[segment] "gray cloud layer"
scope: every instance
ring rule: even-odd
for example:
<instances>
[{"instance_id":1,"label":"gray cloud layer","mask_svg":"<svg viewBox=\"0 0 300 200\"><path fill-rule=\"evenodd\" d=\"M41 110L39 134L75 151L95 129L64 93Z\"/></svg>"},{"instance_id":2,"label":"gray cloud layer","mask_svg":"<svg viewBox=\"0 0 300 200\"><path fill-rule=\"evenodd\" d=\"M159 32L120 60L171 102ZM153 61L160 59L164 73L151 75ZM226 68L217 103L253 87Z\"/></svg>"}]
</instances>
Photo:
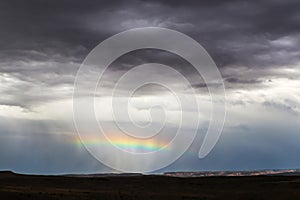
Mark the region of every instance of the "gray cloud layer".
<instances>
[{"instance_id":1,"label":"gray cloud layer","mask_svg":"<svg viewBox=\"0 0 300 200\"><path fill-rule=\"evenodd\" d=\"M246 150L239 155L237 149L243 149L242 144L231 144L229 135L213 154L212 160L204 161L200 163L193 158L185 157L169 169L179 169L186 160L193 169L199 169L198 165L204 164L207 169L223 169L248 168L240 163L248 163L249 168L269 167L293 167L299 164L295 152L299 153L298 144L293 143L288 151L281 153L276 147L279 141L284 141L286 149L291 139L298 142L298 137L295 132L299 126L300 103L300 94L298 90L300 73L300 0L273 0L251 1L224 0L201 1L158 0L152 1L141 0L129 1L78 1L64 0L56 1L48 0L42 1L36 0L20 1L0 1L0 106L19 107L28 112L33 111L37 105L71 98L75 74L86 55L100 42L112 35L131 28L154 26L170 28L187 34L203 45L215 61L223 76L228 93L228 107L240 106L238 115L234 109L228 113L240 119L239 115L256 116L261 113L251 114L249 109L243 113L243 109L250 105L261 106L254 112L259 112L262 108L270 109L271 116L275 109L292 115L295 121L294 128L286 130L286 138L277 133L271 137L273 130L269 123L267 128L257 127L256 121L250 125L254 130L244 130L243 128L248 119L242 121L230 120L228 127L237 126L235 130L227 129L237 135L235 140L244 142L243 136L253 142L245 142ZM33 121L28 118L26 122L6 117L2 115L0 126L1 168L13 168L22 172L31 167L27 172L54 173L68 171L91 171L102 168L89 157L85 162L93 162L92 169L89 164L79 165L87 154L69 145L65 151L66 136L58 137L51 135L59 124L47 121ZM136 65L154 61L172 66L187 76L193 87L205 93L205 85L200 78L194 79L195 71L187 62L175 55L161 51L151 50L130 52L113 63L107 77L107 87L111 87L115 82L115 78ZM21 137L20 145L26 153L37 147L33 143L44 150L34 154L35 160L28 154L18 157L20 149L13 148ZM225 161L214 168L213 162L230 154L232 163ZM265 137L274 138L271 145L259 143L260 133ZM270 165L261 157L255 158L259 150L266 151L263 147L270 150L263 155L268 156ZM64 159L74 151L78 153L71 158L81 158L77 161ZM57 166L46 168L56 159L60 159ZM33 137L34 133L47 132L46 136ZM40 168L34 168L33 160L39 161ZM12 129L15 125L29 129L20 130ZM45 143L44 137L49 141L48 148L42 148ZM146 94L154 94L156 89L150 88ZM227 153L221 146L231 145ZM57 150L54 154L58 158L51 158L53 149ZM63 130L70 130L64 124ZM241 132L246 135L239 135L235 132ZM275 163L284 160L283 164ZM65 152L64 156L58 152ZM114 78L111 74L117 74ZM46 155L47 159L42 158Z\"/></svg>"},{"instance_id":2,"label":"gray cloud layer","mask_svg":"<svg viewBox=\"0 0 300 200\"><path fill-rule=\"evenodd\" d=\"M111 35L130 28L149 26L158 26L170 28L183 32L194 38L206 48L216 62L224 77L228 80L230 88L239 83L250 85L257 84L264 79L269 79L268 75L279 77L285 74L274 74L273 69L279 68L285 65L295 65L299 60L299 26L300 16L298 11L300 6L299 1L234 1L216 1L208 2L188 1L184 3L177 1L62 1L30 1L22 2L18 1L0 2L1 11L0 52L1 63L0 68L1 73L6 73L26 82L24 85L31 90L35 84L42 84L50 88L57 85L72 85L76 71L83 59L94 46ZM262 74L255 77L249 77L243 76L239 78L231 77L236 75L224 72L226 67L256 69L260 69ZM127 60L123 60L115 67L119 70L126 66L149 61L153 53L134 54ZM23 105L19 102L10 103L25 106L34 102L30 97L22 97ZM178 63L178 59L173 59L173 66ZM170 59L163 55L160 60ZM6 91L10 93L21 93L18 91ZM10 104L5 100L1 100L3 104ZM135 58L139 61L131 62Z\"/></svg>"}]
</instances>

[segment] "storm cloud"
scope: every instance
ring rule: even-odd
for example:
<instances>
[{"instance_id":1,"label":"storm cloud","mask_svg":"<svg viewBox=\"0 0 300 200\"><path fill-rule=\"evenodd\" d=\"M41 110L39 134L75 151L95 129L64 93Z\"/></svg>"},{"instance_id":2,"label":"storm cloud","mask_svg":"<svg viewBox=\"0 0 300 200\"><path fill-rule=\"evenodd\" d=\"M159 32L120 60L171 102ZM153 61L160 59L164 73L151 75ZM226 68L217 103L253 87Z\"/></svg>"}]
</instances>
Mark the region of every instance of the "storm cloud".
<instances>
[{"instance_id":1,"label":"storm cloud","mask_svg":"<svg viewBox=\"0 0 300 200\"><path fill-rule=\"evenodd\" d=\"M70 146L66 138L74 136L71 101L76 73L84 59L93 48L108 37L128 29L146 27L161 27L173 29L186 34L200 43L212 57L221 73L226 88L228 115L224 131L224 138L212 153L212 157L200 162L196 156L191 158L187 155L173 165L168 169L237 169L273 167L295 167L300 165L295 155L300 153L296 142L289 148L288 142L299 141L296 133L299 129L300 117L300 2L296 0L229 1L215 0L211 1L143 0L117 1L73 1L69 0L51 1L28 0L24 1L0 1L0 114L1 118L0 129L0 168L11 168L19 171L37 173L49 173L94 171L109 170L103 166L98 166L97 162L82 148ZM191 87L198 91L202 104L206 105L208 96L206 84L187 61L171 53L159 50L148 49L135 51L122 56L113 63L105 75L105 87L111 88L120 76L137 65L152 62L162 63L173 67L185 76L191 83ZM140 96L158 96L164 93L157 88L149 87ZM286 116L280 120L283 127L291 126L284 130L273 130L272 125L279 117ZM19 152L32 152L35 149L44 149L33 157L29 155L18 157ZM285 152L272 149L279 144L281 140L289 150ZM254 158L260 151L269 156L269 164L260 157ZM260 143L262 137L273 141L271 145ZM164 76L172 84L178 84L170 77ZM261 120L266 120L264 128L260 124ZM102 112L106 113L107 106L103 105ZM224 162L224 155L232 162ZM238 138L250 138L248 142ZM64 160L72 154L72 160ZM239 145L233 141L246 142ZM78 165L85 162L93 165ZM30 164L34 160L42 163ZM48 148L42 148L46 142ZM287 164L275 164L281 161ZM22 126L22 130L14 129ZM44 155L48 160L42 160ZM122 89L127 90L125 84ZM22 142L15 144L22 138ZM37 169L37 165L44 166ZM243 163L249 164L247 168ZM141 77L149 75L145 73ZM63 150L66 144L67 150Z\"/></svg>"}]
</instances>

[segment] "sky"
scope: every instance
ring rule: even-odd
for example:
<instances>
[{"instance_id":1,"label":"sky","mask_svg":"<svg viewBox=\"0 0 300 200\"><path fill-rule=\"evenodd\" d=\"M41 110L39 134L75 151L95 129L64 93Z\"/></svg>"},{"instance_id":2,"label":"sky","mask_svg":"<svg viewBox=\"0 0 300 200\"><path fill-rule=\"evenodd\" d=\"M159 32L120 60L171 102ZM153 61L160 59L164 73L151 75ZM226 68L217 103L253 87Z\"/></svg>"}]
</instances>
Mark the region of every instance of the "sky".
<instances>
[{"instance_id":1,"label":"sky","mask_svg":"<svg viewBox=\"0 0 300 200\"><path fill-rule=\"evenodd\" d=\"M103 77L103 87L97 98L97 116L108 128L113 127L112 110L109 105L111 97L109 92L123 74L138 65L155 62L171 66L187 78L189 85L180 85L171 73L162 74L152 70L136 73L135 78L142 79L148 76L164 79L170 85L178 88L181 95L193 88L197 93L197 100L200 105L200 127L194 130L189 122L182 125L187 134L192 131L197 131L197 137L186 153L172 164L155 172L197 170L236 170L300 168L300 43L300 2L296 0L285 0L239 1L235 0L191 1L164 0L94 1L48 0L8 1L0 0L0 170L11 170L22 173L45 174L114 172L116 171L102 164L89 153L79 140L73 121L73 90L76 74L87 55L101 42L115 34L134 28L153 27L167 28L182 32L195 40L203 46L215 62L222 76L226 91L226 101L227 113L223 131L214 149L203 159L198 159L198 152L206 130L209 118L207 106L209 102L209 95L205 84L201 78L187 61L169 52L150 49L138 50L125 54L112 63ZM154 105L163 103L168 106L165 113L169 124L177 124L178 116L176 99L164 88L154 85L149 85L137 91L129 108L134 119L143 124L149 122L149 109ZM118 89L120 97L116 99L116 105L123 105L122 96L136 80L132 79ZM159 140L171 138L174 132L172 125L168 125L165 130L165 136ZM159 123L161 113L154 108L153 123ZM128 122L120 116L121 125L129 128ZM195 110L187 108L184 112L192 115ZM83 90L81 95L82 99L88 94ZM86 88L91 85L87 77ZM159 162L154 159L150 162Z\"/></svg>"}]
</instances>

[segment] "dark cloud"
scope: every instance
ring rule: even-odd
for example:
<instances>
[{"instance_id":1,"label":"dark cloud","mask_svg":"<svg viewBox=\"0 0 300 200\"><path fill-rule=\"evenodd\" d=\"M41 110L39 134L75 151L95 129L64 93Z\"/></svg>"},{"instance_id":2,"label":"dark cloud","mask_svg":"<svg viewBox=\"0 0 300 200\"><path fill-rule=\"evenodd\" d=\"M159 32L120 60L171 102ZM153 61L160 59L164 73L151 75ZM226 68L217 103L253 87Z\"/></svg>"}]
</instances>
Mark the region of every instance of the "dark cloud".
<instances>
[{"instance_id":1,"label":"dark cloud","mask_svg":"<svg viewBox=\"0 0 300 200\"><path fill-rule=\"evenodd\" d=\"M31 0L24 2L14 1L0 1L1 24L0 39L0 71L22 82L2 91L11 98L1 98L1 104L10 105L18 105L22 107L30 107L30 104L55 99L70 97L75 76L80 64L92 48L108 37L121 31L136 27L157 26L171 28L187 34L195 39L205 47L216 62L223 76L227 81L229 88L252 87L255 83L258 87L262 87L263 80L282 76L284 72L274 75L273 69L280 68L287 65L293 65L299 62L300 54L299 24L300 18L299 10L300 6L299 1L292 0L286 1L238 1L234 0L226 1L170 1L164 0L158 1L71 1L67 0L59 1L43 1ZM132 52L116 61L111 69L117 71L127 70L138 64L155 61L172 66L188 77L196 88L204 88L202 78L194 78L195 70L186 62L171 54L161 51L145 50L141 52ZM266 69L260 73L253 77L245 73L241 78L235 78L236 74L230 74L226 71L229 66L238 69L246 67L250 69ZM63 94L55 94L56 88L65 86L69 87ZM40 89L54 91L50 95L36 92ZM27 93L22 93L26 87Z\"/></svg>"},{"instance_id":2,"label":"dark cloud","mask_svg":"<svg viewBox=\"0 0 300 200\"><path fill-rule=\"evenodd\" d=\"M44 85L44 89L67 85L72 86L76 72L84 58L92 48L108 37L121 31L136 27L157 26L171 28L187 34L195 39L205 47L216 62L222 74L230 84L230 88L239 87L241 82L245 85L253 85L253 80L260 81L274 74L270 69L279 68L285 65L292 65L299 62L300 54L299 24L300 18L299 10L300 2L295 0L281 1L238 1L234 0L226 1L171 1L165 0L157 1L71 1L67 0L59 1L44 1L30 0L25 2L14 1L0 1L1 24L0 39L0 72L8 74L24 82L24 86L19 86L23 91L25 84L30 91L37 85ZM125 70L131 68L135 65L151 61L162 62L174 67L187 76L194 74L195 70L186 62L180 60L173 55L163 52L156 52L148 50L141 53L133 52L125 58L120 58L115 64L114 70ZM225 69L229 67L239 68L244 67L251 69L267 69L255 77L243 77L236 81L235 74L226 74ZM9 89L4 92L12 95L21 92ZM193 85L202 87L203 83L197 78L198 82L192 82ZM24 101L32 98L25 95L22 105L29 104ZM8 104L7 100L2 100L3 104ZM18 104L16 101L10 104Z\"/></svg>"},{"instance_id":3,"label":"dark cloud","mask_svg":"<svg viewBox=\"0 0 300 200\"><path fill-rule=\"evenodd\" d=\"M243 109L249 105L262 105L264 109L279 109L283 113L292 113L294 118L299 116L299 78L300 72L298 64L300 60L300 0L264 0L260 1L214 0L209 1L179 0L82 1L66 0L31 0L23 1L0 1L0 105L23 108L22 112L31 111L31 108L48 102L71 98L75 76L80 64L92 49L102 41L116 33L133 28L153 26L170 28L187 34L202 44L215 61L224 79L227 91L229 106L237 106L241 112L239 117L246 115L251 119L251 113L243 113ZM73 130L63 122L59 123L55 121L8 119L0 118L0 167L24 172L47 173L107 170L93 159L80 147L69 144L70 136L63 134L59 136L54 134ZM298 165L299 139L295 132L297 128L272 129L272 124L266 124L269 128L255 127L238 125L234 130L227 129L227 134L208 160L198 161L196 155L184 157L168 169L235 169L258 168L285 167ZM187 77L193 87L202 91L206 85L190 64L178 56L164 51L147 49L128 53L115 61L110 67L105 80L106 87L112 87L120 76L136 65L152 62L165 64L173 67ZM144 87L148 90L144 94L155 94L159 89L155 87ZM260 116L254 116L255 120L261 120ZM140 78L149 75L145 73ZM286 120L283 124L293 120ZM184 163L189 163L188 168Z\"/></svg>"},{"instance_id":4,"label":"dark cloud","mask_svg":"<svg viewBox=\"0 0 300 200\"><path fill-rule=\"evenodd\" d=\"M245 80L240 80L242 79L231 77L233 78L227 78L226 81L230 83L234 83L247 84L257 84L263 82L260 80L251 79Z\"/></svg>"},{"instance_id":5,"label":"dark cloud","mask_svg":"<svg viewBox=\"0 0 300 200\"><path fill-rule=\"evenodd\" d=\"M5 38L1 45L2 50L8 49L12 50L27 49L44 52L51 51L68 56L84 57L89 50L110 35L129 28L148 26L161 26L174 29L188 34L196 39L208 49L220 67L235 64L258 66L273 65L294 61L299 55L294 55L293 59L274 58L267 61L261 57L285 50L287 54L298 51L298 44L292 44L294 48L279 47L274 49L268 42L286 36L297 37L300 28L299 24L300 16L298 11L300 6L299 1L271 1L267 0L261 1L189 1L185 2L177 1L78 1L30 1L23 2L15 1L1 2L1 19L0 23L2 28L0 34L1 38ZM86 50L77 54L71 49L82 45Z\"/></svg>"}]
</instances>

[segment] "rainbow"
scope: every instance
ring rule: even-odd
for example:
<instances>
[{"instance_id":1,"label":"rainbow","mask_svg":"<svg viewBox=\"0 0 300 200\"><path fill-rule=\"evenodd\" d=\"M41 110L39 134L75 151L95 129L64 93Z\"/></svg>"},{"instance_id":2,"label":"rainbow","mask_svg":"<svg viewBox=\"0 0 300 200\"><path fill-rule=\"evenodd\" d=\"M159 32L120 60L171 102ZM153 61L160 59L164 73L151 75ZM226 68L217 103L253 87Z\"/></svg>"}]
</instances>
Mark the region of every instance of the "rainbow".
<instances>
[{"instance_id":1,"label":"rainbow","mask_svg":"<svg viewBox=\"0 0 300 200\"><path fill-rule=\"evenodd\" d=\"M75 137L74 139L74 143L78 145L82 145L83 144L88 146L97 145L109 145L113 144L115 146L121 149L123 149L130 152L139 152L144 153L156 151L164 148L167 149L166 146L169 144L163 142L152 139L136 139L128 137L109 137L110 142L106 140L102 140L98 137L94 136L84 136L84 138Z\"/></svg>"}]
</instances>

